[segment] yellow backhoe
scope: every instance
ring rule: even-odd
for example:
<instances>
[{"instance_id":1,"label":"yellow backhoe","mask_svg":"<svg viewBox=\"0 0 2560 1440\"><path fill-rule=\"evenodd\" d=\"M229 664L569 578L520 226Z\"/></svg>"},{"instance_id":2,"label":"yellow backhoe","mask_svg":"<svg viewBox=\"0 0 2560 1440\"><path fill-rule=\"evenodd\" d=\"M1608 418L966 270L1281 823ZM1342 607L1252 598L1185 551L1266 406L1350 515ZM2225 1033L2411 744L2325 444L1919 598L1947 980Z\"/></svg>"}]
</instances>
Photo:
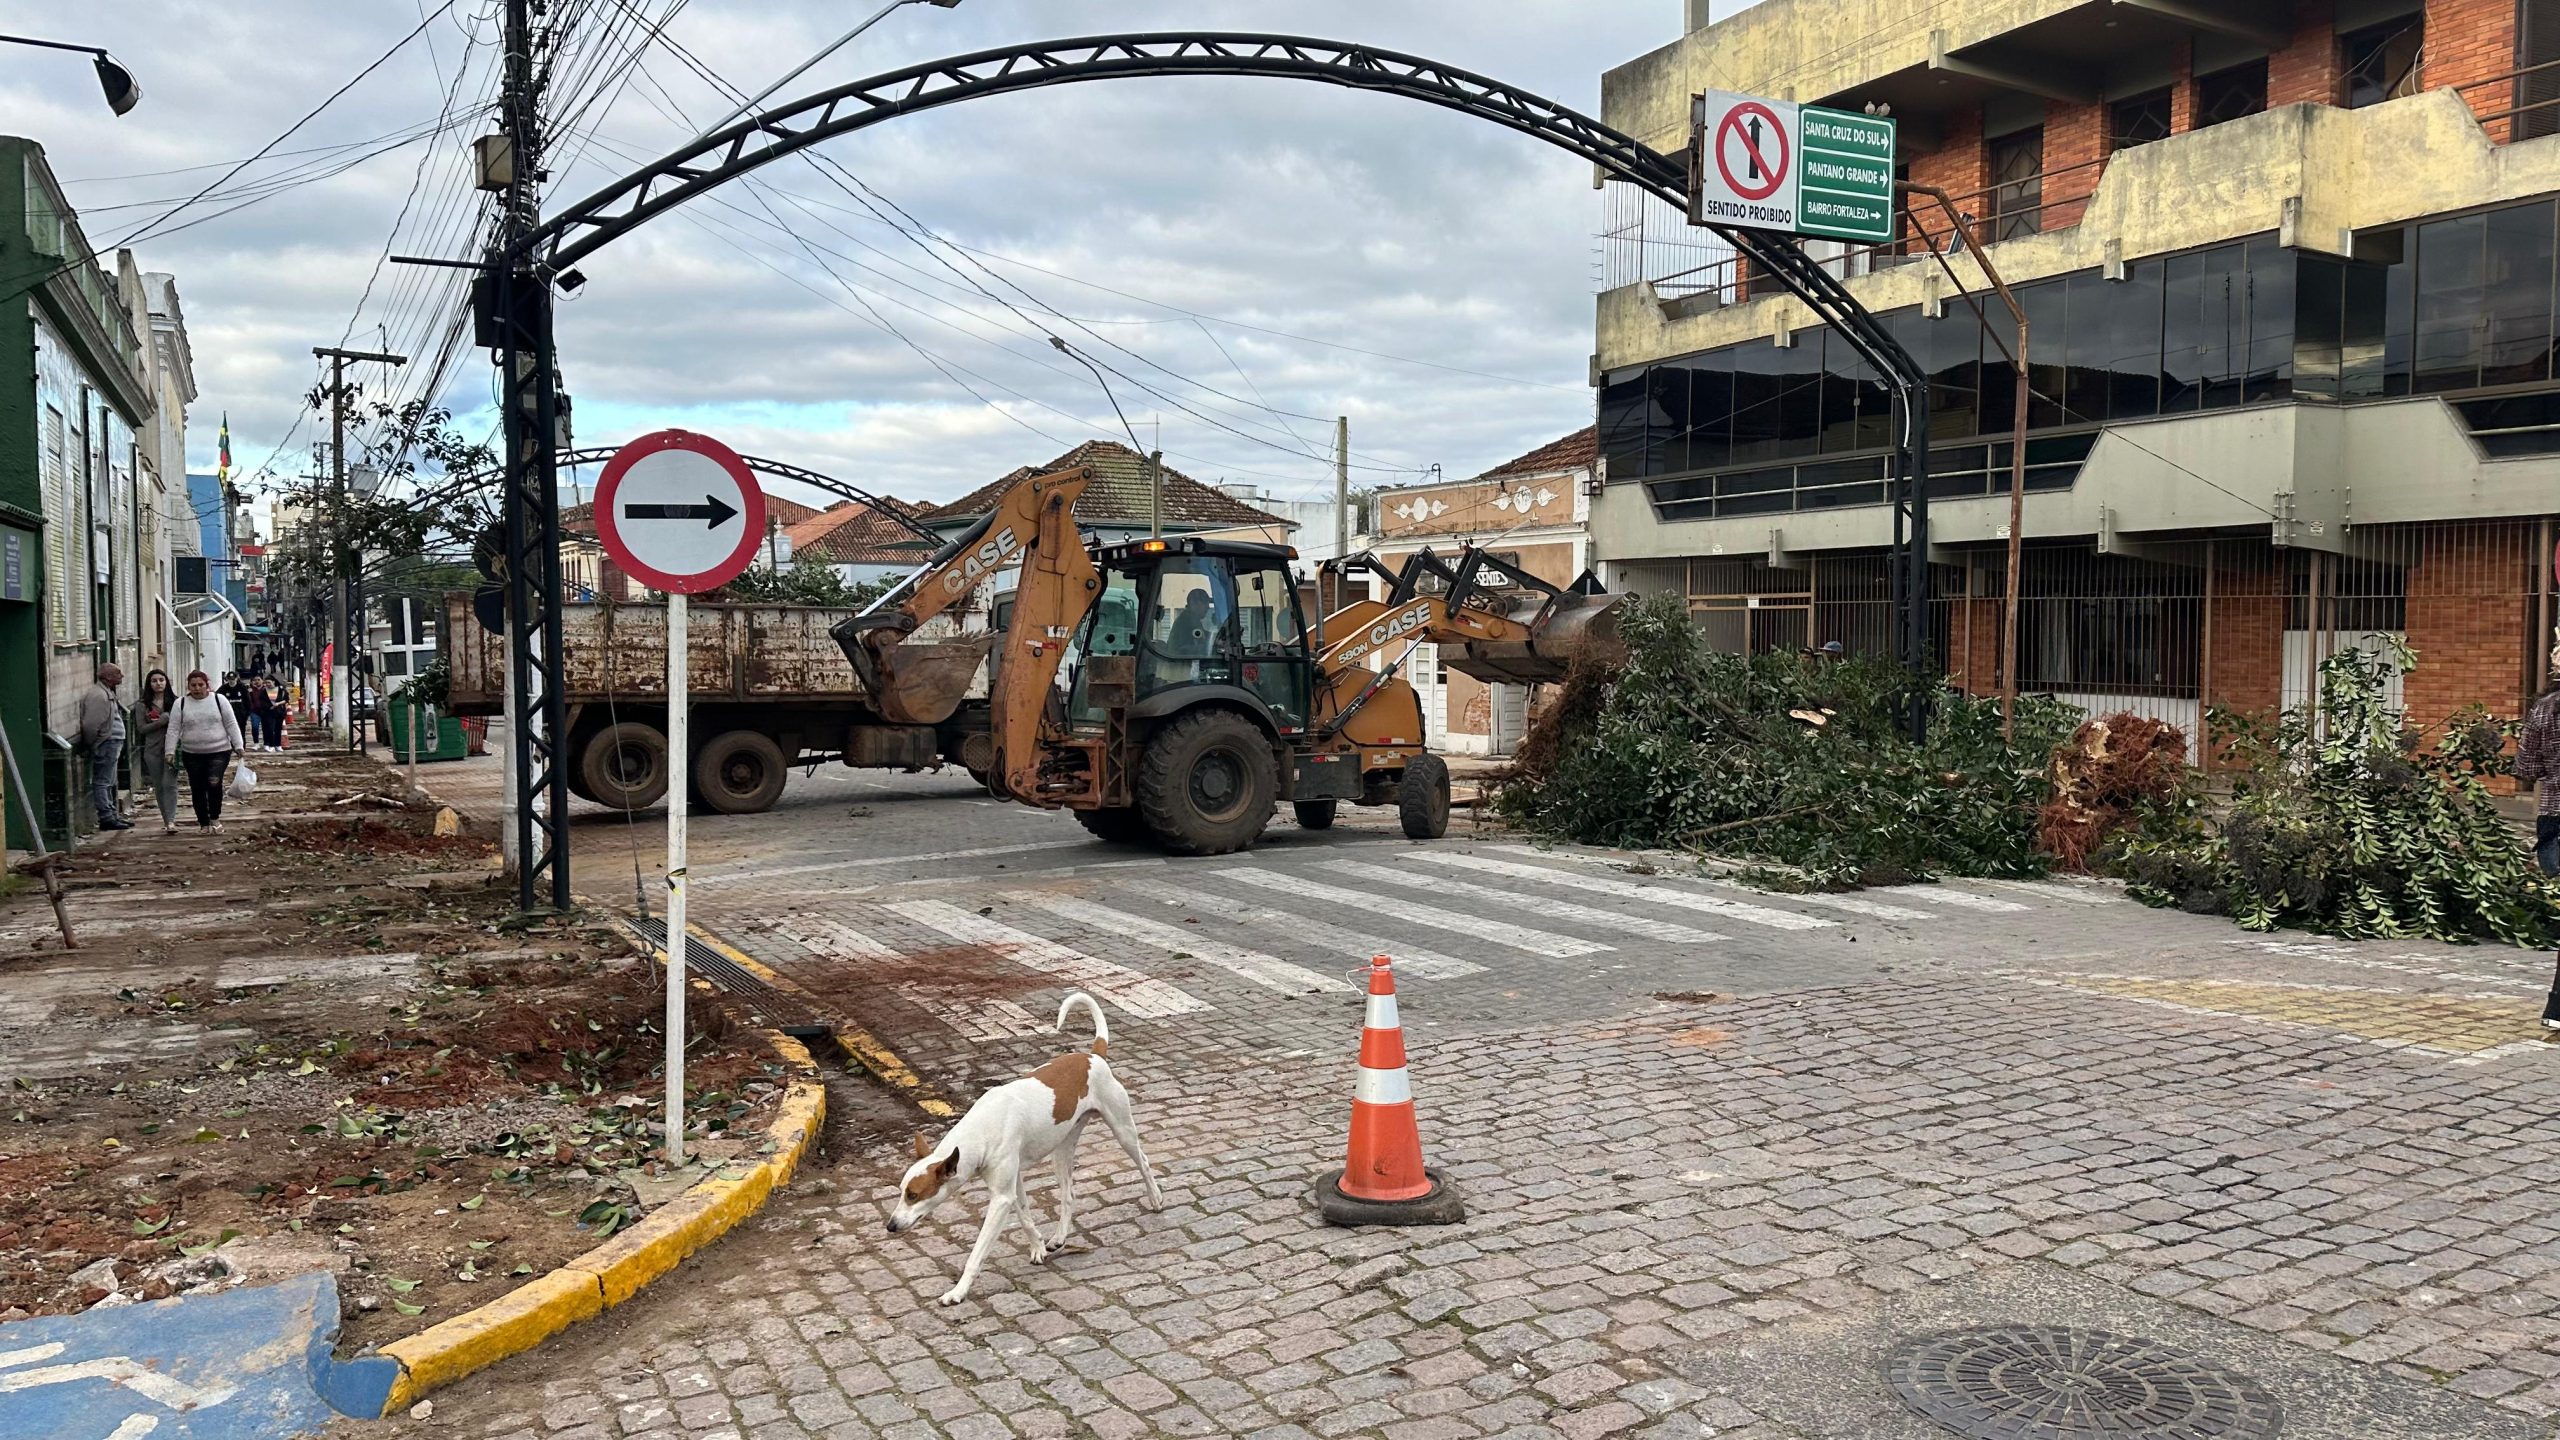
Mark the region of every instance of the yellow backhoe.
<instances>
[{"instance_id":1,"label":"yellow backhoe","mask_svg":"<svg viewBox=\"0 0 2560 1440\"><path fill-rule=\"evenodd\" d=\"M832 631L886 717L947 715L990 654L990 731L962 754L992 791L1037 807L1069 809L1096 836L1204 856L1250 847L1285 800L1306 829L1329 827L1341 803L1396 806L1408 837L1444 835L1449 813L1449 769L1427 749L1420 699L1400 672L1418 645L1447 645L1451 668L1485 679L1527 684L1560 678L1572 647L1608 625L1613 603L1586 581L1561 589L1472 546L1445 560L1426 550L1395 571L1364 555L1329 567L1346 576L1367 573L1387 583L1385 597L1359 599L1309 625L1285 546L1184 536L1094 547L1078 531L1072 509L1092 477L1078 468L1020 481L982 522L943 549L873 608ZM979 636L931 642L911 637L1017 559L1022 569L1003 624Z\"/></svg>"}]
</instances>

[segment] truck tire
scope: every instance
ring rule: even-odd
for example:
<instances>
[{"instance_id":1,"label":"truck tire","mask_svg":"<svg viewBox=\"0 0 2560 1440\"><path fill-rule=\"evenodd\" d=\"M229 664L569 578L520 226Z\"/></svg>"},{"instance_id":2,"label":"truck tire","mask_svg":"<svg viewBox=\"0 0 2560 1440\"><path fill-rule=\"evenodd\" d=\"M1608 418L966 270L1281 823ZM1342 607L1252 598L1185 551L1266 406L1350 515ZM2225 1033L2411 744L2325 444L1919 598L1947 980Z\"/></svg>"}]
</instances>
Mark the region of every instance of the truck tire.
<instances>
[{"instance_id":1,"label":"truck tire","mask_svg":"<svg viewBox=\"0 0 2560 1440\"><path fill-rule=\"evenodd\" d=\"M664 799L671 780L667 739L663 731L647 722L627 721L606 725L590 735L579 753L576 771L588 794L600 804L628 811L647 809Z\"/></svg>"},{"instance_id":2,"label":"truck tire","mask_svg":"<svg viewBox=\"0 0 2560 1440\"><path fill-rule=\"evenodd\" d=\"M1292 802L1297 824L1302 830L1319 831L1330 829L1336 821L1339 801L1331 799Z\"/></svg>"},{"instance_id":3,"label":"truck tire","mask_svg":"<svg viewBox=\"0 0 2560 1440\"><path fill-rule=\"evenodd\" d=\"M1407 765L1398 788L1398 806L1403 832L1410 840L1436 840L1445 836L1450 812L1450 779L1447 764L1440 757L1426 753L1418 756Z\"/></svg>"},{"instance_id":4,"label":"truck tire","mask_svg":"<svg viewBox=\"0 0 2560 1440\"><path fill-rule=\"evenodd\" d=\"M770 809L781 796L788 774L788 762L777 742L762 733L744 729L721 733L698 749L692 769L695 799L722 814L752 814Z\"/></svg>"},{"instance_id":5,"label":"truck tire","mask_svg":"<svg viewBox=\"0 0 2560 1440\"><path fill-rule=\"evenodd\" d=\"M1153 735L1139 764L1136 780L1138 807L1149 830L1167 852L1189 855L1221 855L1252 846L1267 825L1274 807L1277 778L1270 742L1261 730L1241 714L1223 709L1198 709L1179 716Z\"/></svg>"},{"instance_id":6,"label":"truck tire","mask_svg":"<svg viewBox=\"0 0 2560 1440\"><path fill-rule=\"evenodd\" d=\"M1149 830L1140 812L1134 807L1104 807L1072 811L1077 822L1096 838L1106 843L1126 845L1142 843L1149 838Z\"/></svg>"}]
</instances>

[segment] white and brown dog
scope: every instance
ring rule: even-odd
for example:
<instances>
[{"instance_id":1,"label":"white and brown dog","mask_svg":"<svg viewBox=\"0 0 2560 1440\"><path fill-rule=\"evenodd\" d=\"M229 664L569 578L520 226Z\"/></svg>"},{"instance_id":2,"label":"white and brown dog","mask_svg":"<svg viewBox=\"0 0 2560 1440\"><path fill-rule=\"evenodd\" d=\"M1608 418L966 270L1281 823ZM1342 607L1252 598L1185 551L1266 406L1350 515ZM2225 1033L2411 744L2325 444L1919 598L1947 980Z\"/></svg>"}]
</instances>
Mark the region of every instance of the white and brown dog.
<instances>
[{"instance_id":1,"label":"white and brown dog","mask_svg":"<svg viewBox=\"0 0 2560 1440\"><path fill-rule=\"evenodd\" d=\"M916 1159L903 1176L900 1199L886 1226L893 1235L911 1228L973 1176L985 1176L990 1196L980 1230L957 1283L938 1299L946 1307L965 1299L998 1237L1017 1219L1029 1235L1031 1258L1037 1264L1069 1240L1073 1217L1073 1169L1077 1144L1086 1123L1098 1114L1140 1171L1146 1190L1145 1209L1161 1210L1164 1202L1131 1118L1129 1097L1106 1063L1110 1033L1103 1012L1092 996L1078 990L1063 998L1056 1023L1062 1030L1072 1009L1081 1003L1094 1016L1095 1037L1088 1052L1071 1052L1052 1059L1030 1075L986 1092L936 1146L928 1148L920 1134L916 1140ZM1053 1237L1044 1237L1033 1219L1022 1187L1026 1169L1054 1155L1060 1221Z\"/></svg>"}]
</instances>

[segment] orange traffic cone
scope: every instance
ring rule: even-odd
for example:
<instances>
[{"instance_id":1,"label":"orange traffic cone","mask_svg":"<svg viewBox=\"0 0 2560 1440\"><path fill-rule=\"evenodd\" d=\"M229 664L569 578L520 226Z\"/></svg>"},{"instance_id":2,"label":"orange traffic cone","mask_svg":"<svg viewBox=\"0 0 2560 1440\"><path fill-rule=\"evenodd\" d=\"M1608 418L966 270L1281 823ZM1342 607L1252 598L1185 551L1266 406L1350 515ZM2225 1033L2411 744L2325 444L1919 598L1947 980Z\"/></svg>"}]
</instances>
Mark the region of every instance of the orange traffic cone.
<instances>
[{"instance_id":1,"label":"orange traffic cone","mask_svg":"<svg viewBox=\"0 0 2560 1440\"><path fill-rule=\"evenodd\" d=\"M1412 1225L1456 1223L1464 1218L1463 1206L1453 1187L1424 1164L1407 1069L1390 959L1379 955L1373 958L1346 1166L1339 1174L1327 1174L1316 1183L1316 1203L1325 1221L1342 1225L1385 1224Z\"/></svg>"}]
</instances>

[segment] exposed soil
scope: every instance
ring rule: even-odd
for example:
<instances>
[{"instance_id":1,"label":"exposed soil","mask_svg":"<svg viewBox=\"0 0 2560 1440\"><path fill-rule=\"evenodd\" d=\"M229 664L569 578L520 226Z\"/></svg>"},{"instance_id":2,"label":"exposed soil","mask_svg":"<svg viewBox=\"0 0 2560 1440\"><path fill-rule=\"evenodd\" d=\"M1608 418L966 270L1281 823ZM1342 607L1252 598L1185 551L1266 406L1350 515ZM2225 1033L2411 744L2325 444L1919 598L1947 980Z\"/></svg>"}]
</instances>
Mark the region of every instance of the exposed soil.
<instances>
[{"instance_id":1,"label":"exposed soil","mask_svg":"<svg viewBox=\"0 0 2560 1440\"><path fill-rule=\"evenodd\" d=\"M419 889L394 883L423 873L495 872L495 848L481 840L433 835L433 812L351 804L346 819L327 814L337 798L400 792L380 766L348 755L265 756L255 808L232 816L223 835L158 836L156 823L79 851L63 867L83 948L60 952L43 897L30 886L0 911L0 1318L76 1311L110 1297L155 1298L241 1270L338 1269L349 1347L381 1343L467 1310L591 1247L644 1210L634 1179L660 1197L683 1177L659 1178L663 996L656 972L596 917L522 919L500 883ZM697 1165L756 1152L785 1077L766 1049L699 991L689 1011L687 1079Z\"/></svg>"}]
</instances>

